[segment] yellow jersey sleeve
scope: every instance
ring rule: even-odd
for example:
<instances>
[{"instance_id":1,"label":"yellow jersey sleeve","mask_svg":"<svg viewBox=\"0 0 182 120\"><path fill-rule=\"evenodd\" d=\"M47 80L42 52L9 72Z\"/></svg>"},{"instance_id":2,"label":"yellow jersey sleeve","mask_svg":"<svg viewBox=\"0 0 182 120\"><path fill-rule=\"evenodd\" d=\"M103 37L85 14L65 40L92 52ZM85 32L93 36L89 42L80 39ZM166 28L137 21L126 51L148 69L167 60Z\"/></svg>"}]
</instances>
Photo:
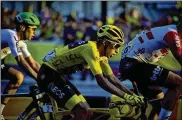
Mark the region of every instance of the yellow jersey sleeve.
<instances>
[{"instance_id":1,"label":"yellow jersey sleeve","mask_svg":"<svg viewBox=\"0 0 182 120\"><path fill-rule=\"evenodd\" d=\"M93 75L102 74L102 70L100 64L99 58L100 56L98 50L93 48L94 47L89 46L88 47L81 51L81 53L80 53L84 59L85 59L89 66L93 74Z\"/></svg>"},{"instance_id":2,"label":"yellow jersey sleeve","mask_svg":"<svg viewBox=\"0 0 182 120\"><path fill-rule=\"evenodd\" d=\"M100 65L102 70L103 74L108 75L114 74L113 73L113 72L109 64L108 59L107 57L101 57Z\"/></svg>"}]
</instances>

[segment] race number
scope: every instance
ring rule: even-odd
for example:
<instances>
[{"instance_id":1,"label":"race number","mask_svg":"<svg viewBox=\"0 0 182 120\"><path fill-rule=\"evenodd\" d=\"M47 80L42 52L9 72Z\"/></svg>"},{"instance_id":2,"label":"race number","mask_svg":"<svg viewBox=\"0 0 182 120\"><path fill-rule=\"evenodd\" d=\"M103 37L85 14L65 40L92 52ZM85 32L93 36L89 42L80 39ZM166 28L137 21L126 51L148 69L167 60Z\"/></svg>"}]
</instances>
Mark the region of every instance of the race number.
<instances>
[{"instance_id":1,"label":"race number","mask_svg":"<svg viewBox=\"0 0 182 120\"><path fill-rule=\"evenodd\" d=\"M129 51L130 53L130 51L133 47L132 48L132 43L130 42L125 46L127 47L124 47L121 54L121 58L124 59L128 53Z\"/></svg>"}]
</instances>

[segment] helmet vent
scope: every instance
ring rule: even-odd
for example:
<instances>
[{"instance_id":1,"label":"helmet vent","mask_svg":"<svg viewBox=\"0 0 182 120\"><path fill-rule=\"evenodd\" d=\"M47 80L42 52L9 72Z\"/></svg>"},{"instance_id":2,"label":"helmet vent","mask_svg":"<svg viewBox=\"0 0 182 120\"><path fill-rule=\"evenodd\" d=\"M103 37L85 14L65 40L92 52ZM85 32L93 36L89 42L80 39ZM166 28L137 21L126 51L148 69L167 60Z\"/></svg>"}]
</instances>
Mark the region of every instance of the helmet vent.
<instances>
[{"instance_id":1,"label":"helmet vent","mask_svg":"<svg viewBox=\"0 0 182 120\"><path fill-rule=\"evenodd\" d=\"M117 37L117 34L110 30L108 30L106 31L112 35L112 36Z\"/></svg>"},{"instance_id":2,"label":"helmet vent","mask_svg":"<svg viewBox=\"0 0 182 120\"><path fill-rule=\"evenodd\" d=\"M121 32L114 28L113 28L122 39L123 37L123 35L121 35Z\"/></svg>"},{"instance_id":3,"label":"helmet vent","mask_svg":"<svg viewBox=\"0 0 182 120\"><path fill-rule=\"evenodd\" d=\"M101 29L100 28L99 33L102 33L104 31Z\"/></svg>"},{"instance_id":4,"label":"helmet vent","mask_svg":"<svg viewBox=\"0 0 182 120\"><path fill-rule=\"evenodd\" d=\"M105 39L110 40L112 38L107 37L109 36L105 36L104 35Z\"/></svg>"},{"instance_id":5,"label":"helmet vent","mask_svg":"<svg viewBox=\"0 0 182 120\"><path fill-rule=\"evenodd\" d=\"M29 18L34 22L35 22L31 17Z\"/></svg>"},{"instance_id":6,"label":"helmet vent","mask_svg":"<svg viewBox=\"0 0 182 120\"><path fill-rule=\"evenodd\" d=\"M31 15L35 18L37 17L35 15Z\"/></svg>"},{"instance_id":7,"label":"helmet vent","mask_svg":"<svg viewBox=\"0 0 182 120\"><path fill-rule=\"evenodd\" d=\"M105 29L106 27L107 26L103 26L102 29Z\"/></svg>"},{"instance_id":8,"label":"helmet vent","mask_svg":"<svg viewBox=\"0 0 182 120\"><path fill-rule=\"evenodd\" d=\"M22 18L20 17L22 16L18 16L16 17L18 21L19 22L23 22Z\"/></svg>"}]
</instances>

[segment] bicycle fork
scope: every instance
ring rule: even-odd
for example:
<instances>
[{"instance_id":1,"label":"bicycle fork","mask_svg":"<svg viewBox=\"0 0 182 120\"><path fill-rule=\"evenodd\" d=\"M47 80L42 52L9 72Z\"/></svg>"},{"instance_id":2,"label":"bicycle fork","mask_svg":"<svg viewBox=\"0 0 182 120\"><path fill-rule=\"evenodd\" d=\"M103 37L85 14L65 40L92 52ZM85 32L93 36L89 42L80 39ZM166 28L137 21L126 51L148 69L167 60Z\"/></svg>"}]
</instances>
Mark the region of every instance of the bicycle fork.
<instances>
[{"instance_id":1,"label":"bicycle fork","mask_svg":"<svg viewBox=\"0 0 182 120\"><path fill-rule=\"evenodd\" d=\"M34 107L34 103L32 101L25 110L18 116L17 120L24 120L27 115L31 112Z\"/></svg>"},{"instance_id":2,"label":"bicycle fork","mask_svg":"<svg viewBox=\"0 0 182 120\"><path fill-rule=\"evenodd\" d=\"M33 109L34 108L36 109L36 113L37 113L41 120L46 120L45 115L44 117L44 113L40 104L41 103L40 100L45 94L46 93L40 93L40 91L37 86L32 86L28 89L30 89L30 93L32 96L33 100L23 112L18 116L17 120L24 120L25 118Z\"/></svg>"},{"instance_id":3,"label":"bicycle fork","mask_svg":"<svg viewBox=\"0 0 182 120\"><path fill-rule=\"evenodd\" d=\"M24 120L27 116L33 109L34 107L36 109L36 113L37 113L41 120L46 120L45 115L44 117L44 113L41 106L39 105L39 101L34 102L36 101L34 101L30 103L27 107L17 118L17 120Z\"/></svg>"}]
</instances>

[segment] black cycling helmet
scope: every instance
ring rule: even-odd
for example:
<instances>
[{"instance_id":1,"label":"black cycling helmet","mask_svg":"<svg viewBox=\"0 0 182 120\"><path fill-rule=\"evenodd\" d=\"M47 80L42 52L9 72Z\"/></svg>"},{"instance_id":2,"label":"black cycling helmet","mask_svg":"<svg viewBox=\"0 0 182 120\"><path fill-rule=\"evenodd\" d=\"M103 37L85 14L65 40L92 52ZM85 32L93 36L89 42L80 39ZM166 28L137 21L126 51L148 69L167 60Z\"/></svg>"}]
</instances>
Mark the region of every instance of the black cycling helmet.
<instances>
[{"instance_id":1,"label":"black cycling helmet","mask_svg":"<svg viewBox=\"0 0 182 120\"><path fill-rule=\"evenodd\" d=\"M16 16L14 20L15 20L15 23L23 24L32 25L38 26L40 23L40 22L37 16L30 12L23 12L17 15Z\"/></svg>"}]
</instances>

